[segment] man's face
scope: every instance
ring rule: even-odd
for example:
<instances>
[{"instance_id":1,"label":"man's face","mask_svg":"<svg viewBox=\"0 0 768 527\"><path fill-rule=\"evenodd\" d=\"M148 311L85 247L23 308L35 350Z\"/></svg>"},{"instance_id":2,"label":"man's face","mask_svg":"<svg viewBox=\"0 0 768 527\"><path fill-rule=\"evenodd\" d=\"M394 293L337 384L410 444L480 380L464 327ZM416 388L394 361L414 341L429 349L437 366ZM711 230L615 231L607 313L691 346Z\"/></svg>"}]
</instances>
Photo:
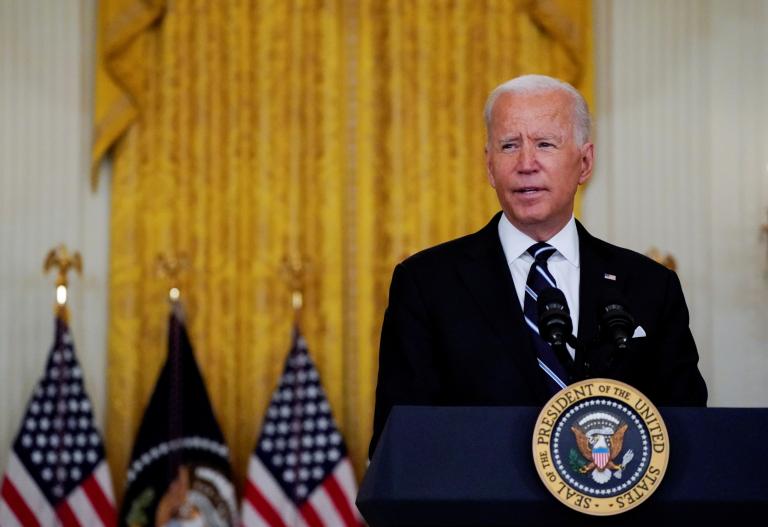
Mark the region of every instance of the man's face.
<instances>
[{"instance_id":1,"label":"man's face","mask_svg":"<svg viewBox=\"0 0 768 527\"><path fill-rule=\"evenodd\" d=\"M578 147L574 139L572 97L561 89L529 93L503 93L496 100L492 110L486 157L489 182L496 192L503 211L513 225L536 240L548 240L566 224L573 213L574 197L578 186L587 181L591 174L593 165L593 146L590 142Z\"/></svg>"}]
</instances>

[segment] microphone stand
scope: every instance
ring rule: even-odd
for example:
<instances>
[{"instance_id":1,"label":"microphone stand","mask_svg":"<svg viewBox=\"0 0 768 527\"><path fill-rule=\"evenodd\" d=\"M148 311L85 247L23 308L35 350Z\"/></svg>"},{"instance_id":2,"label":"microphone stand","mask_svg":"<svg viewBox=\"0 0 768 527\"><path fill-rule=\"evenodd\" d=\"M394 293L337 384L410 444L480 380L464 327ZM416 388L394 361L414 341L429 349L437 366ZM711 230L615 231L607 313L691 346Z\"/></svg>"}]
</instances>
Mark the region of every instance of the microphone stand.
<instances>
[{"instance_id":1,"label":"microphone stand","mask_svg":"<svg viewBox=\"0 0 768 527\"><path fill-rule=\"evenodd\" d=\"M585 380L590 377L591 366L587 354L586 346L573 335L570 335L567 339L567 343L575 350L574 359L570 361L572 365L573 376L575 381ZM570 360L570 355L566 349L566 354Z\"/></svg>"},{"instance_id":2,"label":"microphone stand","mask_svg":"<svg viewBox=\"0 0 768 527\"><path fill-rule=\"evenodd\" d=\"M585 347L574 335L570 335L564 339L560 338L551 343L552 349L558 359L564 367L570 378L570 382L576 382L588 378L589 364L585 359ZM566 347L566 343L576 350L573 359Z\"/></svg>"}]
</instances>

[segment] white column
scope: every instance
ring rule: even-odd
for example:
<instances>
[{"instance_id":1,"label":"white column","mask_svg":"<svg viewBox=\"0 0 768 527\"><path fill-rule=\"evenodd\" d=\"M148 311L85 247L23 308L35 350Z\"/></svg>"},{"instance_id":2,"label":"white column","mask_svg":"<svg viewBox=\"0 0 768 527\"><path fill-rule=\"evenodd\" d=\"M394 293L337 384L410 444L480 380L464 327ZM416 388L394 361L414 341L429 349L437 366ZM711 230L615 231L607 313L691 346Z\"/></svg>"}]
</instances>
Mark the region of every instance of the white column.
<instances>
[{"instance_id":1,"label":"white column","mask_svg":"<svg viewBox=\"0 0 768 527\"><path fill-rule=\"evenodd\" d=\"M768 21L768 5L762 0L725 1L721 0L595 0L597 171L585 193L583 217L591 230L613 242L645 253L652 245L675 256L691 314L691 326L702 356L702 370L709 383L712 405L767 405L768 391L763 386L768 370L768 261L766 241L759 241L759 225L766 221L767 196L768 128L764 99L768 89L764 29Z\"/></svg>"},{"instance_id":2,"label":"white column","mask_svg":"<svg viewBox=\"0 0 768 527\"><path fill-rule=\"evenodd\" d=\"M53 338L54 273L47 276L41 271L46 251L59 243L80 251L84 259L84 275L71 277L70 305L75 343L85 374L86 386L94 404L98 425L102 425L105 399L106 335L106 286L108 235L108 181L104 181L97 195L89 189L89 152L92 106L92 67L94 47L96 4L94 0L65 1L53 0L7 0L0 2L0 285L0 471L4 468L10 448L32 389L42 373Z\"/></svg>"}]
</instances>

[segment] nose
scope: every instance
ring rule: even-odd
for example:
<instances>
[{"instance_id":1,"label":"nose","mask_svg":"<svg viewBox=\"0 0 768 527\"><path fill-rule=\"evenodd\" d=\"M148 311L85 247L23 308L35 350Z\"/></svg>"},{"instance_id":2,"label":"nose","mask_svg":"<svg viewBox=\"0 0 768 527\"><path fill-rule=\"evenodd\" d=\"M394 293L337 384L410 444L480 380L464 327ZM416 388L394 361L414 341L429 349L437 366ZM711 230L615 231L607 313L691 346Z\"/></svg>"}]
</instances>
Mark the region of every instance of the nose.
<instances>
[{"instance_id":1,"label":"nose","mask_svg":"<svg viewBox=\"0 0 768 527\"><path fill-rule=\"evenodd\" d=\"M524 144L521 148L519 153L517 170L519 173L526 174L532 173L537 171L537 163L535 146L531 144Z\"/></svg>"}]
</instances>

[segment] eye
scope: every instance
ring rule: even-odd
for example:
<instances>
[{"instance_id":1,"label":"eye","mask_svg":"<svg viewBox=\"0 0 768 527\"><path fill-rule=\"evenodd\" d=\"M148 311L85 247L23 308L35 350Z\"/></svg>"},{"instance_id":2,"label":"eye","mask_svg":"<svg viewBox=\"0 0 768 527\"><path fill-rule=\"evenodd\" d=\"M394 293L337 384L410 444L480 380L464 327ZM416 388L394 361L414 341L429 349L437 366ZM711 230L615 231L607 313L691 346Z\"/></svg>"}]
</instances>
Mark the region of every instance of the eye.
<instances>
[{"instance_id":1,"label":"eye","mask_svg":"<svg viewBox=\"0 0 768 527\"><path fill-rule=\"evenodd\" d=\"M501 144L501 151L506 152L513 151L518 148L517 147L517 143L511 142L505 142Z\"/></svg>"},{"instance_id":2,"label":"eye","mask_svg":"<svg viewBox=\"0 0 768 527\"><path fill-rule=\"evenodd\" d=\"M548 141L540 141L538 144L539 147L544 148L554 148L555 146L554 144Z\"/></svg>"}]
</instances>

